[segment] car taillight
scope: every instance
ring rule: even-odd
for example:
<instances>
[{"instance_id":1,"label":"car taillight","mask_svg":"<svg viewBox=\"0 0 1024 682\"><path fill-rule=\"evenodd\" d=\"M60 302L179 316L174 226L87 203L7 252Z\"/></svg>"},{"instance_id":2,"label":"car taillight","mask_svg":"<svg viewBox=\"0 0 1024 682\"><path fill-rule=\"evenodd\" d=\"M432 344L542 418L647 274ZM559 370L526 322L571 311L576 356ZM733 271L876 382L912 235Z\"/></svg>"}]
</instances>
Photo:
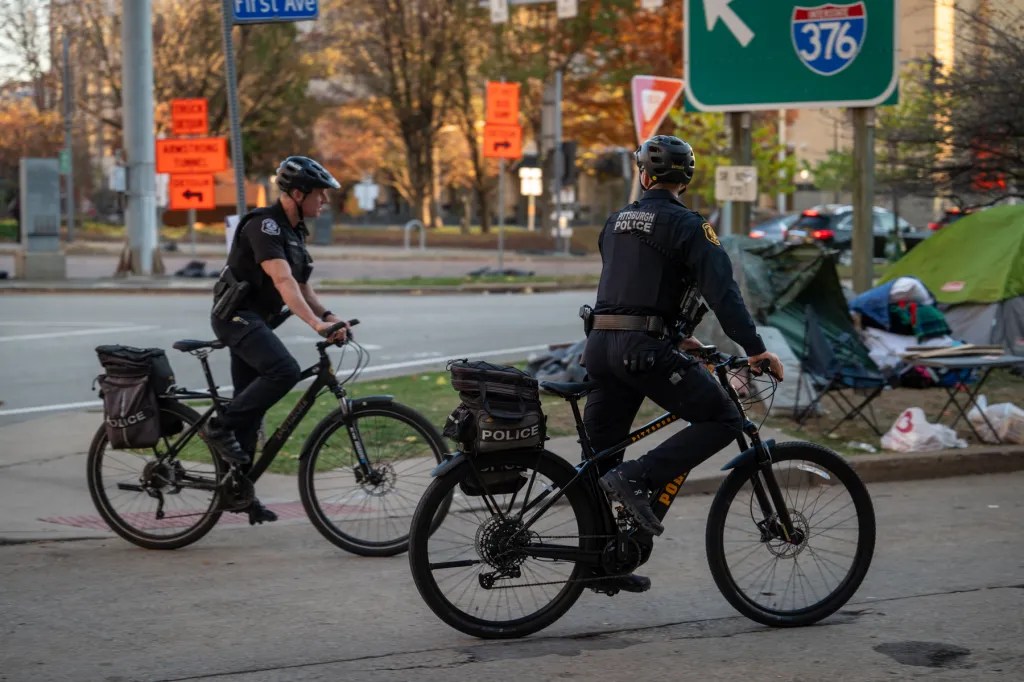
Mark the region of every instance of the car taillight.
<instances>
[{"instance_id":1,"label":"car taillight","mask_svg":"<svg viewBox=\"0 0 1024 682\"><path fill-rule=\"evenodd\" d=\"M802 214L803 216L812 217L817 217L820 215L819 211L813 209L803 210Z\"/></svg>"},{"instance_id":2,"label":"car taillight","mask_svg":"<svg viewBox=\"0 0 1024 682\"><path fill-rule=\"evenodd\" d=\"M928 228L933 231L937 230L941 228L941 224L938 222L933 221L928 223Z\"/></svg>"},{"instance_id":3,"label":"car taillight","mask_svg":"<svg viewBox=\"0 0 1024 682\"><path fill-rule=\"evenodd\" d=\"M811 234L814 239L822 241L831 240L834 236L834 231L827 229L819 229L817 230L813 230Z\"/></svg>"},{"instance_id":4,"label":"car taillight","mask_svg":"<svg viewBox=\"0 0 1024 682\"><path fill-rule=\"evenodd\" d=\"M759 230L752 230L749 235L752 238L758 239L760 238L764 238L765 234L763 231Z\"/></svg>"}]
</instances>

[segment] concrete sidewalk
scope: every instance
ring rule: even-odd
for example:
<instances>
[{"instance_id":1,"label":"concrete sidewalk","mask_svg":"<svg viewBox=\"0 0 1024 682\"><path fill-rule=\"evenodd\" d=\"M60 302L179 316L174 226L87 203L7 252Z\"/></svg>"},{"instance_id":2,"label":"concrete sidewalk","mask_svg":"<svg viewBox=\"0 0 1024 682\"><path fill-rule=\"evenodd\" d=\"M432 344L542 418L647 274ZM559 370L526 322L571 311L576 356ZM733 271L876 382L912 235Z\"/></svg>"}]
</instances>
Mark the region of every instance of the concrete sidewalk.
<instances>
[{"instance_id":1,"label":"concrete sidewalk","mask_svg":"<svg viewBox=\"0 0 1024 682\"><path fill-rule=\"evenodd\" d=\"M71 412L0 427L0 544L10 543L112 537L96 513L86 484L86 462L89 445L101 422L99 408L93 411ZM854 466L866 481L907 480L984 473L994 473L1024 469L1024 445L974 446L966 449L926 453L889 453L857 455L851 458ZM299 501L297 482L293 476L266 475L256 485L260 498L280 514L279 524L308 523ZM715 491L725 474L720 470L737 452L730 446L693 470L680 494L707 494ZM574 436L550 439L547 448L572 462L579 461L579 447ZM684 426L680 424L663 429L627 451L627 457L636 457ZM225 514L220 523L225 526L244 527L245 519L241 515ZM780 441L791 440L785 434L766 428L762 436Z\"/></svg>"}]
</instances>

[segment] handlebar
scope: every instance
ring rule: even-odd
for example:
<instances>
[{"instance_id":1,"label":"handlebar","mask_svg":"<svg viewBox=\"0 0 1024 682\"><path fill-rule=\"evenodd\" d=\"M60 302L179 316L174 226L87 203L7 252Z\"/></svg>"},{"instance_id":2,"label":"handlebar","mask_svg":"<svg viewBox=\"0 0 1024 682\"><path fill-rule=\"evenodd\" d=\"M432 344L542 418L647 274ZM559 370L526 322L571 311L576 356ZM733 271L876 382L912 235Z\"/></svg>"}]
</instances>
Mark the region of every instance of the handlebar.
<instances>
[{"instance_id":1,"label":"handlebar","mask_svg":"<svg viewBox=\"0 0 1024 682\"><path fill-rule=\"evenodd\" d=\"M360 323L359 319L354 318L347 321L341 321L336 323L330 327L319 332L322 337L327 338L347 326L350 330L347 336L347 340L342 342L333 342L321 341L316 344L318 349L324 349L332 345L342 345L352 338L351 328Z\"/></svg>"},{"instance_id":2,"label":"handlebar","mask_svg":"<svg viewBox=\"0 0 1024 682\"><path fill-rule=\"evenodd\" d=\"M749 358L745 356L732 356L718 351L715 345L705 345L698 348L687 350L691 354L698 357L707 363L712 364L716 368L737 369L749 366L758 374L767 373L778 381L778 377L770 370L770 362L766 359L758 362L756 366L750 366Z\"/></svg>"}]
</instances>

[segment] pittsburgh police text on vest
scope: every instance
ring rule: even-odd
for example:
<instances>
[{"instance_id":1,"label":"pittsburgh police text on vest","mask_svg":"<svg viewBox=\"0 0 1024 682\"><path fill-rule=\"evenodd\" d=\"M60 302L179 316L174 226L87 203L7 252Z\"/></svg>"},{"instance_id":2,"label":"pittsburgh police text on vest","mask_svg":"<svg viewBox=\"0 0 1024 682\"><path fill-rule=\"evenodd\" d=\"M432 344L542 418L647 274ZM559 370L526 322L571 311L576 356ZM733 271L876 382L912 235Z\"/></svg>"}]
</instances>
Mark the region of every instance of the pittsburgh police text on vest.
<instances>
[{"instance_id":1,"label":"pittsburgh police text on vest","mask_svg":"<svg viewBox=\"0 0 1024 682\"><path fill-rule=\"evenodd\" d=\"M656 212L632 210L630 211L624 211L619 214L613 228L613 232L641 232L650 234L653 230L655 220L657 216Z\"/></svg>"}]
</instances>

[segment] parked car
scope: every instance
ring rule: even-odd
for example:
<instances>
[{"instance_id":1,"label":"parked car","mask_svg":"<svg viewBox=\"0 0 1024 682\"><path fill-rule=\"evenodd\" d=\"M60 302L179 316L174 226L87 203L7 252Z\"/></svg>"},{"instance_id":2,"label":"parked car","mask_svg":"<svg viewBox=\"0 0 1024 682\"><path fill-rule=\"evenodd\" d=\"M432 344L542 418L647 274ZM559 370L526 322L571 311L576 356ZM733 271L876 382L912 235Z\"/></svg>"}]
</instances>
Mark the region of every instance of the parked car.
<instances>
[{"instance_id":1,"label":"parked car","mask_svg":"<svg viewBox=\"0 0 1024 682\"><path fill-rule=\"evenodd\" d=\"M817 242L841 252L850 250L852 242L853 220L853 206L846 204L825 204L803 211L787 232L786 242L790 243ZM898 218L889 210L874 206L872 226L873 236L873 258L886 258L892 248L894 226L898 226L899 252L908 250L928 236L931 232L918 230L903 218Z\"/></svg>"},{"instance_id":2,"label":"parked car","mask_svg":"<svg viewBox=\"0 0 1024 682\"><path fill-rule=\"evenodd\" d=\"M936 231L950 224L971 213L972 211L953 206L944 210L943 215L936 220L928 223L929 230Z\"/></svg>"},{"instance_id":3,"label":"parked car","mask_svg":"<svg viewBox=\"0 0 1024 682\"><path fill-rule=\"evenodd\" d=\"M801 214L799 212L795 212L774 217L755 225L750 229L749 236L755 239L763 239L769 242L784 242L789 228L797 221Z\"/></svg>"}]
</instances>

